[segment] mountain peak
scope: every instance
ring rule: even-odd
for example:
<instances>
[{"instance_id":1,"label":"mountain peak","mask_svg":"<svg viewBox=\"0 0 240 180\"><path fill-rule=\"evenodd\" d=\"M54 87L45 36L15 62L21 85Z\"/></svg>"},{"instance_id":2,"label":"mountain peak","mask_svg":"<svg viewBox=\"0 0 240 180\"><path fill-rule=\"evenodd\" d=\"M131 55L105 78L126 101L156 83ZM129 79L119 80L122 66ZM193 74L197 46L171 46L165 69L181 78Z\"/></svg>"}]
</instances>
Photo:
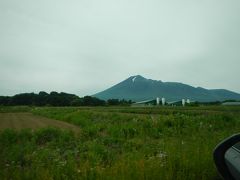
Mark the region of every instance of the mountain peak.
<instances>
[{"instance_id":1,"label":"mountain peak","mask_svg":"<svg viewBox=\"0 0 240 180\"><path fill-rule=\"evenodd\" d=\"M131 79L132 82L134 82L138 80L145 80L147 79L140 75L134 75L136 76L132 76L128 79Z\"/></svg>"},{"instance_id":2,"label":"mountain peak","mask_svg":"<svg viewBox=\"0 0 240 180\"><path fill-rule=\"evenodd\" d=\"M103 91L94 95L94 96L104 100L111 99L123 99L136 101L140 101L148 99L154 99L157 97L163 97L170 101L178 101L182 99L190 99L194 101L220 101L224 100L233 99L240 100L240 94L229 91L224 90L210 90L202 88L197 88L190 86L186 84L173 82L164 82L156 80L148 79L140 75L134 75L110 88Z\"/></svg>"},{"instance_id":3,"label":"mountain peak","mask_svg":"<svg viewBox=\"0 0 240 180\"><path fill-rule=\"evenodd\" d=\"M140 82L148 82L151 83L149 82L154 83L160 83L158 82L163 83L161 82L163 81L159 80L148 79L140 75L134 75L136 76L132 76L127 79L127 80L131 80L133 82L137 82L135 81Z\"/></svg>"}]
</instances>

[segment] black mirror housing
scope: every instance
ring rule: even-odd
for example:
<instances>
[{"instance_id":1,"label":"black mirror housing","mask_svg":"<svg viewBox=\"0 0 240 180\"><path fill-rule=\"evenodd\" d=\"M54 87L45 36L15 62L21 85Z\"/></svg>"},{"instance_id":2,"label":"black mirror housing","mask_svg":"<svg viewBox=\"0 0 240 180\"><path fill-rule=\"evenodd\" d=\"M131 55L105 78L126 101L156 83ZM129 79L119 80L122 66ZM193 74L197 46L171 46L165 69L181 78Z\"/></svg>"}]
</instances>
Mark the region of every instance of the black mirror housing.
<instances>
[{"instance_id":1,"label":"black mirror housing","mask_svg":"<svg viewBox=\"0 0 240 180\"><path fill-rule=\"evenodd\" d=\"M240 134L236 134L226 139L216 146L216 147L213 154L214 159L217 169L224 179L229 180L240 180L240 143L239 145L240 139Z\"/></svg>"}]
</instances>

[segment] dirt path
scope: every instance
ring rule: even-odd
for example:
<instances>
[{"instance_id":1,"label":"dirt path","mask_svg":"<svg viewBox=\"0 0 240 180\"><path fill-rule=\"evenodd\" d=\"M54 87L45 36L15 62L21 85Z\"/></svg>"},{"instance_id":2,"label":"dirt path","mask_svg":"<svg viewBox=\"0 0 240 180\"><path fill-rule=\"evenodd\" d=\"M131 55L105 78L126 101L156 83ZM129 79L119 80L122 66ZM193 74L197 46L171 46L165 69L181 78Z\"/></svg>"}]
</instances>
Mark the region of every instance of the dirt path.
<instances>
[{"instance_id":1,"label":"dirt path","mask_svg":"<svg viewBox=\"0 0 240 180\"><path fill-rule=\"evenodd\" d=\"M46 118L39 116L34 115L30 113L0 113L0 130L6 129L7 128L11 128L19 130L22 129L26 128L35 129L47 127L57 127L63 129L71 130L75 132L79 132L80 130L81 129L77 126L64 122L56 120Z\"/></svg>"}]
</instances>

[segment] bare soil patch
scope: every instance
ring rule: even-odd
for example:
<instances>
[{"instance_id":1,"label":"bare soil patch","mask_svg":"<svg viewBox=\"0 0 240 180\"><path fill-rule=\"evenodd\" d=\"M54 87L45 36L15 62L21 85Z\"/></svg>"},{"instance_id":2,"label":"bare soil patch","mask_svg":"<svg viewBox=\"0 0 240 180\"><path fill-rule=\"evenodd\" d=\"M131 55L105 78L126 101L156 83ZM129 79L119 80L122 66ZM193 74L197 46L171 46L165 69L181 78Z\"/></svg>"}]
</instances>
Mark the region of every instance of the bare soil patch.
<instances>
[{"instance_id":1,"label":"bare soil patch","mask_svg":"<svg viewBox=\"0 0 240 180\"><path fill-rule=\"evenodd\" d=\"M75 132L79 132L80 130L81 129L77 126L64 122L56 120L43 117L34 115L30 113L0 113L0 130L3 130L9 128L19 130L27 128L34 129L36 129L48 127L55 127L67 130L71 130Z\"/></svg>"}]
</instances>

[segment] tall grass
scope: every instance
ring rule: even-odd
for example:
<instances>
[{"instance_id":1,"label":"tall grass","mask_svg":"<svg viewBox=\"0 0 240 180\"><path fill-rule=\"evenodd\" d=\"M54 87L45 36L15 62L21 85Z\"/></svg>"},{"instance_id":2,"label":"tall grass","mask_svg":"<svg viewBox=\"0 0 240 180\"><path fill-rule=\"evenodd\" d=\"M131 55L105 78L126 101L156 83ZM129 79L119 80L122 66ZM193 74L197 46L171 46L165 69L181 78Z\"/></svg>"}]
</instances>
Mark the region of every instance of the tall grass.
<instances>
[{"instance_id":1,"label":"tall grass","mask_svg":"<svg viewBox=\"0 0 240 180\"><path fill-rule=\"evenodd\" d=\"M71 123L81 127L81 132L78 136L74 133L52 128L42 129L34 132L30 130L24 130L19 132L11 130L6 130L0 133L0 175L1 179L177 179L181 180L190 179L218 179L219 177L214 165L212 158L212 152L217 143L224 138L240 131L240 113L234 108L213 107L187 108L179 108L175 109L167 108L150 108L146 109L142 108L118 108L33 108L31 113Z\"/></svg>"}]
</instances>

